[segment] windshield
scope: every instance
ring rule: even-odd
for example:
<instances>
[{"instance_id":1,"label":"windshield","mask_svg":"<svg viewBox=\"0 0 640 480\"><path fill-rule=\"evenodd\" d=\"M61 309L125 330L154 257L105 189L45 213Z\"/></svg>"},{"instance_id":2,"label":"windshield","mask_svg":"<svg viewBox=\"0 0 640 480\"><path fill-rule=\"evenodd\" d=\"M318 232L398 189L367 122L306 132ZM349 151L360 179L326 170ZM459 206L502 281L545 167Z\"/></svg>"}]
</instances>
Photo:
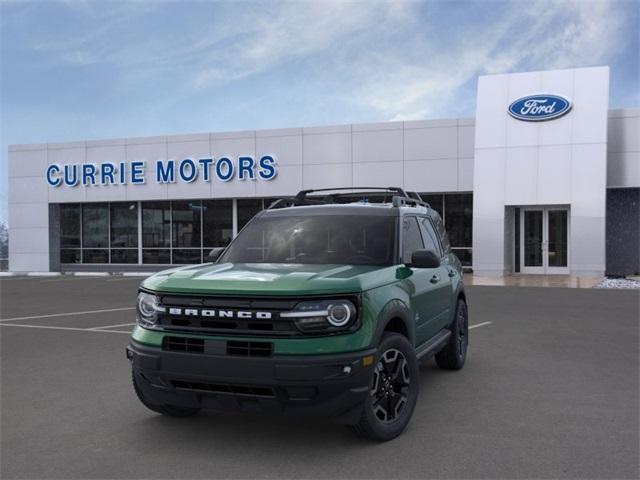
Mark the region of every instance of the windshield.
<instances>
[{"instance_id":1,"label":"windshield","mask_svg":"<svg viewBox=\"0 0 640 480\"><path fill-rule=\"evenodd\" d=\"M395 217L390 216L334 215L259 217L250 222L240 233L221 258L219 262L246 263L286 263L319 264L372 265L381 266L392 265L394 260L395 236Z\"/></svg>"}]
</instances>

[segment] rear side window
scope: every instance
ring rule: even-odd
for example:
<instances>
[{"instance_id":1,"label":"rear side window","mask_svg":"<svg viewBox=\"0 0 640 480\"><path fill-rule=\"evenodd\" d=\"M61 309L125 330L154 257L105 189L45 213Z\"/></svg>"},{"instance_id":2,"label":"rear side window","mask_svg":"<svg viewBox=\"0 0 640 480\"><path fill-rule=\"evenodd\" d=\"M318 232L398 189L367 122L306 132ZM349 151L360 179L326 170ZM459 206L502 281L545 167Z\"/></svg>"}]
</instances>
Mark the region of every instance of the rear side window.
<instances>
[{"instance_id":1,"label":"rear side window","mask_svg":"<svg viewBox=\"0 0 640 480\"><path fill-rule=\"evenodd\" d=\"M403 220L402 259L403 263L410 263L413 252L416 250L424 248L422 237L415 217L405 217Z\"/></svg>"},{"instance_id":2,"label":"rear side window","mask_svg":"<svg viewBox=\"0 0 640 480\"><path fill-rule=\"evenodd\" d=\"M439 240L429 219L422 216L419 221L422 231L425 245L425 249L434 251L438 256L442 256L442 251Z\"/></svg>"},{"instance_id":3,"label":"rear side window","mask_svg":"<svg viewBox=\"0 0 640 480\"><path fill-rule=\"evenodd\" d=\"M440 239L443 248L445 253L450 253L450 243L448 235L444 226L444 224L440 216L433 216L433 220L435 225L436 231Z\"/></svg>"}]
</instances>

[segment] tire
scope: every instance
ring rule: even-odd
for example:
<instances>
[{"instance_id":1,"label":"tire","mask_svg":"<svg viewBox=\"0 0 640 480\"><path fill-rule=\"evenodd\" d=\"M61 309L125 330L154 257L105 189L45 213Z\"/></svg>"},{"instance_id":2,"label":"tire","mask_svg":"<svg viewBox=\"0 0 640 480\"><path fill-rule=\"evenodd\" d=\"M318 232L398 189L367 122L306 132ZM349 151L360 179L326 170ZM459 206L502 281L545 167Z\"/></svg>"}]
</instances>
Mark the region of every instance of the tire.
<instances>
[{"instance_id":1,"label":"tire","mask_svg":"<svg viewBox=\"0 0 640 480\"><path fill-rule=\"evenodd\" d=\"M376 366L372 374L369 394L364 402L362 414L357 424L352 426L353 430L360 435L375 441L388 441L400 435L409 423L415 407L419 392L419 369L414 348L404 336L396 333L388 333L383 336L379 347L376 362Z\"/></svg>"},{"instance_id":2,"label":"tire","mask_svg":"<svg viewBox=\"0 0 640 480\"><path fill-rule=\"evenodd\" d=\"M164 404L160 405L149 402L145 397L138 383L137 375L132 370L132 381L135 392L141 403L151 411L172 417L189 417L197 414L200 410L200 408L195 408L181 407Z\"/></svg>"},{"instance_id":3,"label":"tire","mask_svg":"<svg viewBox=\"0 0 640 480\"><path fill-rule=\"evenodd\" d=\"M469 339L468 320L468 311L466 303L463 299L458 299L455 316L450 328L452 334L448 343L442 350L435 355L436 362L439 368L447 370L459 370L463 368L466 358Z\"/></svg>"}]
</instances>

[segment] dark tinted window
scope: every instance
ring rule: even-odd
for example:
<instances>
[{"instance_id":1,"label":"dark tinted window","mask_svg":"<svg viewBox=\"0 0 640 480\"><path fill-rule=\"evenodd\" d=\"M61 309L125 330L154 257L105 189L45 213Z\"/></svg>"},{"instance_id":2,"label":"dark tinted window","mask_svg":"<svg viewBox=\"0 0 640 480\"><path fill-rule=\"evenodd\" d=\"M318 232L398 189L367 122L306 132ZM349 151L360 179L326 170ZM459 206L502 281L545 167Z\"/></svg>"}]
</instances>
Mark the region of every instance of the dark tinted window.
<instances>
[{"instance_id":1,"label":"dark tinted window","mask_svg":"<svg viewBox=\"0 0 640 480\"><path fill-rule=\"evenodd\" d=\"M203 206L203 246L207 249L227 246L231 240L233 235L233 208L231 200L206 200L202 202Z\"/></svg>"},{"instance_id":2,"label":"dark tinted window","mask_svg":"<svg viewBox=\"0 0 640 480\"><path fill-rule=\"evenodd\" d=\"M81 226L80 217L80 205L74 204L60 205L60 217L61 233L60 244L61 248L80 248L80 230Z\"/></svg>"},{"instance_id":3,"label":"dark tinted window","mask_svg":"<svg viewBox=\"0 0 640 480\"><path fill-rule=\"evenodd\" d=\"M442 218L444 209L443 210L444 204L443 205L444 198L444 194L430 194L422 193L420 195L423 201L428 202L432 209L438 212L438 213Z\"/></svg>"},{"instance_id":4,"label":"dark tinted window","mask_svg":"<svg viewBox=\"0 0 640 480\"><path fill-rule=\"evenodd\" d=\"M403 220L403 234L402 238L403 248L403 263L410 263L412 255L415 250L424 248L422 237L415 217L405 217Z\"/></svg>"},{"instance_id":5,"label":"dark tinted window","mask_svg":"<svg viewBox=\"0 0 640 480\"><path fill-rule=\"evenodd\" d=\"M259 212L263 209L263 199L238 199L237 202L238 230L239 231L244 227L249 220Z\"/></svg>"},{"instance_id":6,"label":"dark tinted window","mask_svg":"<svg viewBox=\"0 0 640 480\"><path fill-rule=\"evenodd\" d=\"M109 216L107 204L85 204L82 208L82 248L109 248L109 239L108 235L109 227ZM102 263L97 261L88 261L83 258L83 263Z\"/></svg>"},{"instance_id":7,"label":"dark tinted window","mask_svg":"<svg viewBox=\"0 0 640 480\"><path fill-rule=\"evenodd\" d=\"M439 236L440 241L445 252L450 252L450 244L448 235L443 222L440 217L433 217L433 221L435 225L436 231Z\"/></svg>"},{"instance_id":8,"label":"dark tinted window","mask_svg":"<svg viewBox=\"0 0 640 480\"><path fill-rule=\"evenodd\" d=\"M391 265L394 260L395 218L383 216L358 216L314 215L315 216L275 217L263 216L252 221L239 235L222 258L220 262L249 263L290 263L313 264L378 265Z\"/></svg>"},{"instance_id":9,"label":"dark tinted window","mask_svg":"<svg viewBox=\"0 0 640 480\"><path fill-rule=\"evenodd\" d=\"M171 215L169 202L146 202L142 204L142 223L143 237L142 239L143 247L170 247L170 221Z\"/></svg>"},{"instance_id":10,"label":"dark tinted window","mask_svg":"<svg viewBox=\"0 0 640 480\"><path fill-rule=\"evenodd\" d=\"M111 228L111 248L136 248L138 245L138 212L137 203L132 202L126 203L112 203L110 206L111 210L110 214ZM132 263L130 262L113 262L116 263Z\"/></svg>"},{"instance_id":11,"label":"dark tinted window","mask_svg":"<svg viewBox=\"0 0 640 480\"><path fill-rule=\"evenodd\" d=\"M423 237L425 246L424 249L431 250L437 254L437 255L442 256L442 252L438 238L431 223L429 219L422 216L419 221L422 229Z\"/></svg>"},{"instance_id":12,"label":"dark tinted window","mask_svg":"<svg viewBox=\"0 0 640 480\"><path fill-rule=\"evenodd\" d=\"M452 247L472 247L472 226L473 198L472 194L447 194L445 197L445 224L450 240Z\"/></svg>"},{"instance_id":13,"label":"dark tinted window","mask_svg":"<svg viewBox=\"0 0 640 480\"><path fill-rule=\"evenodd\" d=\"M173 248L201 248L201 213L202 205L200 201L195 200L193 201L182 201L172 202L172 244ZM173 262L177 264L183 262Z\"/></svg>"}]
</instances>

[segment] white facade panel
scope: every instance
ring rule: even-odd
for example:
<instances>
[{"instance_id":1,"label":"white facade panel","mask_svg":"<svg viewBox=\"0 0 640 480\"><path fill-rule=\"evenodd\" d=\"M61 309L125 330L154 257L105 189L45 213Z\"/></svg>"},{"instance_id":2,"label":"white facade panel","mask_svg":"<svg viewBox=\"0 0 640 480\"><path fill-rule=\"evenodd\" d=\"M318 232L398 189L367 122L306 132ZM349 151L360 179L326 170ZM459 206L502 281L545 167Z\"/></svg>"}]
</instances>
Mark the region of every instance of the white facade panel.
<instances>
[{"instance_id":1,"label":"white facade panel","mask_svg":"<svg viewBox=\"0 0 640 480\"><path fill-rule=\"evenodd\" d=\"M538 157L538 148L534 146L528 147L516 147L507 149L505 167L504 190L504 205L534 205L538 202L537 193Z\"/></svg>"},{"instance_id":2,"label":"white facade panel","mask_svg":"<svg viewBox=\"0 0 640 480\"><path fill-rule=\"evenodd\" d=\"M303 169L303 188L305 189L341 187L345 187L352 186L352 163L332 164L324 165L305 165Z\"/></svg>"},{"instance_id":3,"label":"white facade panel","mask_svg":"<svg viewBox=\"0 0 640 480\"><path fill-rule=\"evenodd\" d=\"M403 157L403 129L399 128L391 130L354 131L352 139L353 145L353 162L396 161L402 161Z\"/></svg>"},{"instance_id":4,"label":"white facade panel","mask_svg":"<svg viewBox=\"0 0 640 480\"><path fill-rule=\"evenodd\" d=\"M601 143L606 145L607 139L607 128L609 93L609 67L595 67L574 70L573 121L572 143Z\"/></svg>"},{"instance_id":5,"label":"white facade panel","mask_svg":"<svg viewBox=\"0 0 640 480\"><path fill-rule=\"evenodd\" d=\"M359 186L396 185L404 185L403 163L399 162L372 162L368 163L353 163L353 186Z\"/></svg>"},{"instance_id":6,"label":"white facade panel","mask_svg":"<svg viewBox=\"0 0 640 480\"><path fill-rule=\"evenodd\" d=\"M456 125L450 127L446 127L415 129L405 129L404 134L404 157L405 161L416 160L444 159L457 158L457 145L458 129Z\"/></svg>"},{"instance_id":7,"label":"white facade panel","mask_svg":"<svg viewBox=\"0 0 640 480\"><path fill-rule=\"evenodd\" d=\"M13 204L9 210L9 224L13 230L15 228L21 229L26 228L41 228L48 225L48 205L45 203L16 203L18 204Z\"/></svg>"},{"instance_id":8,"label":"white facade panel","mask_svg":"<svg viewBox=\"0 0 640 480\"><path fill-rule=\"evenodd\" d=\"M538 166L536 198L538 204L553 205L567 205L571 203L571 164L572 150L571 145L551 145L539 147L538 156Z\"/></svg>"},{"instance_id":9,"label":"white facade panel","mask_svg":"<svg viewBox=\"0 0 640 480\"><path fill-rule=\"evenodd\" d=\"M43 175L47 166L47 151L45 147L41 149L33 150L21 150L9 152L8 176L10 179L14 177L37 177L42 178Z\"/></svg>"},{"instance_id":10,"label":"white facade panel","mask_svg":"<svg viewBox=\"0 0 640 480\"><path fill-rule=\"evenodd\" d=\"M474 162L474 157L462 157L458 159L458 191L473 191Z\"/></svg>"},{"instance_id":11,"label":"white facade panel","mask_svg":"<svg viewBox=\"0 0 640 480\"><path fill-rule=\"evenodd\" d=\"M198 164L198 180L191 183L186 183L178 181L167 185L167 192L168 198L174 199L188 199L209 198L212 194L212 181L207 182L202 181L203 175L203 169L201 165L197 163L199 159L208 158L212 158L209 137L205 138L201 138L197 140L175 142L171 136L167 146L167 159L171 159L176 161L176 176L180 161L189 158ZM255 156L254 152L250 152L250 156ZM210 174L213 175L213 171L210 168Z\"/></svg>"},{"instance_id":12,"label":"white facade panel","mask_svg":"<svg viewBox=\"0 0 640 480\"><path fill-rule=\"evenodd\" d=\"M351 132L338 132L340 133L306 134L303 137L303 161L305 165L321 165L333 163L351 163L352 148L351 141Z\"/></svg>"},{"instance_id":13,"label":"white facade panel","mask_svg":"<svg viewBox=\"0 0 640 480\"><path fill-rule=\"evenodd\" d=\"M298 165L302 164L303 153L302 140L302 134L295 135L260 137L256 137L255 150L261 155L265 154L274 156L277 159L278 165Z\"/></svg>"},{"instance_id":14,"label":"white facade panel","mask_svg":"<svg viewBox=\"0 0 640 480\"><path fill-rule=\"evenodd\" d=\"M489 148L504 147L506 144L506 132L507 118L504 111L505 107L508 103L509 93L509 77L506 75L497 75L489 77L479 77L478 82L478 92L483 92L477 96L476 109L475 146L476 150L482 148Z\"/></svg>"},{"instance_id":15,"label":"white facade panel","mask_svg":"<svg viewBox=\"0 0 640 480\"><path fill-rule=\"evenodd\" d=\"M9 208L11 208L11 204L20 203L41 203L46 204L48 200L48 193L47 186L43 178L44 177L14 177L9 181L8 190Z\"/></svg>"},{"instance_id":16,"label":"white facade panel","mask_svg":"<svg viewBox=\"0 0 640 480\"><path fill-rule=\"evenodd\" d=\"M440 192L457 191L458 180L457 163L457 159L447 159L443 160L426 160L406 161L404 167L404 188L410 191L436 191Z\"/></svg>"},{"instance_id":17,"label":"white facade panel","mask_svg":"<svg viewBox=\"0 0 640 480\"><path fill-rule=\"evenodd\" d=\"M35 254L48 253L49 247L49 231L48 227L16 228L12 227L10 248L14 253Z\"/></svg>"}]
</instances>

